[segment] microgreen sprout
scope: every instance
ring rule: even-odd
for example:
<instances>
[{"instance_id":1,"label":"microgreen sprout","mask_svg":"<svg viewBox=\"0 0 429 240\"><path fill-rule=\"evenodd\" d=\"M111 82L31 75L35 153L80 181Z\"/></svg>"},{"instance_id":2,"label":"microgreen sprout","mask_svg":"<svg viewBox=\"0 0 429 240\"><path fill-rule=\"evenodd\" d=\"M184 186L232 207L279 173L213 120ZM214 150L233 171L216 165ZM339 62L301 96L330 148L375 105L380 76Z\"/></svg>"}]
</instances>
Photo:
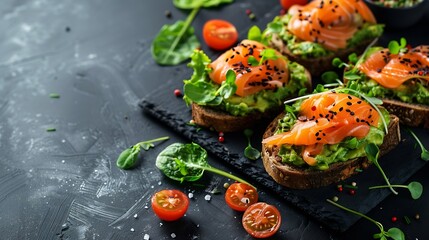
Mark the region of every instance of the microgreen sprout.
<instances>
[{"instance_id":1,"label":"microgreen sprout","mask_svg":"<svg viewBox=\"0 0 429 240\"><path fill-rule=\"evenodd\" d=\"M407 42L405 38L401 38L399 44L397 41L393 40L389 42L388 47L389 50L391 54L397 54L401 52L406 51Z\"/></svg>"},{"instance_id":2,"label":"microgreen sprout","mask_svg":"<svg viewBox=\"0 0 429 240\"><path fill-rule=\"evenodd\" d=\"M244 135L246 136L248 143L248 144L244 151L244 156L248 158L248 159L255 160L259 158L260 158L261 154L260 151L255 148L251 146L251 142L250 139L253 134L253 131L250 129L245 129L244 131Z\"/></svg>"},{"instance_id":3,"label":"microgreen sprout","mask_svg":"<svg viewBox=\"0 0 429 240\"><path fill-rule=\"evenodd\" d=\"M365 151L369 160L378 168L382 175L384 179L387 184L387 186L395 195L399 194L393 189L393 187L390 183L386 175L378 162L379 153L379 149L378 146L373 143L369 143L369 144L365 146Z\"/></svg>"},{"instance_id":4,"label":"microgreen sprout","mask_svg":"<svg viewBox=\"0 0 429 240\"><path fill-rule=\"evenodd\" d=\"M377 239L385 240L389 238L396 240L405 240L405 236L403 232L398 228L391 228L386 231L384 230L384 226L379 222L359 212L346 207L335 202L329 199L325 199L327 201L333 205L341 209L354 214L358 216L362 217L369 221L373 223L380 229L380 233L374 234L372 238Z\"/></svg>"},{"instance_id":5,"label":"microgreen sprout","mask_svg":"<svg viewBox=\"0 0 429 240\"><path fill-rule=\"evenodd\" d=\"M429 152L424 146L420 140L415 134L414 132L409 129L407 129L414 138L419 146L420 146L421 150L421 158L426 161L428 161L429 159Z\"/></svg>"},{"instance_id":6,"label":"microgreen sprout","mask_svg":"<svg viewBox=\"0 0 429 240\"><path fill-rule=\"evenodd\" d=\"M141 150L142 149L146 151L153 147L154 147L154 142L164 141L165 140L169 139L169 137L165 136L167 137L162 137L150 140L140 142L124 150L119 156L116 163L117 167L121 168L122 169L129 169L135 166L136 163L138 159L138 156Z\"/></svg>"},{"instance_id":7,"label":"microgreen sprout","mask_svg":"<svg viewBox=\"0 0 429 240\"><path fill-rule=\"evenodd\" d=\"M419 199L421 196L423 192L423 187L421 183L419 182L414 181L412 182L411 182L407 185L390 185L391 187L398 188L406 188L410 191L412 199ZM370 189L376 189L390 187L387 185L382 185L380 186L374 186L368 188Z\"/></svg>"},{"instance_id":8,"label":"microgreen sprout","mask_svg":"<svg viewBox=\"0 0 429 240\"><path fill-rule=\"evenodd\" d=\"M326 71L328 72L324 72L321 76L322 81L327 84L334 83L335 83L338 78L339 78L338 74L334 71Z\"/></svg>"}]
</instances>

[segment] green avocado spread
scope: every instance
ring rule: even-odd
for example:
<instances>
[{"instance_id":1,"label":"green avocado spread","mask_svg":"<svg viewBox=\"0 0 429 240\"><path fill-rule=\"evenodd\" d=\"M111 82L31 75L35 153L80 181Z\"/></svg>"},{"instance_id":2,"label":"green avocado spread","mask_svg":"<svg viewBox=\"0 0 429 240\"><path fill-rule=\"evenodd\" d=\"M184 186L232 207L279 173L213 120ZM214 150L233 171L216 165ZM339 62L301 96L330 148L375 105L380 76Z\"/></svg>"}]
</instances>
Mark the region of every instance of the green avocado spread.
<instances>
[{"instance_id":1,"label":"green avocado spread","mask_svg":"<svg viewBox=\"0 0 429 240\"><path fill-rule=\"evenodd\" d=\"M302 151L304 150L304 146L291 145L287 144L281 145L278 154L284 164L291 164L298 167L309 168L320 170L327 170L332 163L343 162L353 159L366 156L365 147L368 143L373 143L378 146L382 144L385 135L383 122L381 120L377 127L371 126L369 132L366 137L359 139L355 137L347 137L342 142L335 144L325 144L321 153L315 156L318 165L310 166L302 159ZM298 121L296 116L299 112L300 101L286 108L287 110L285 116L279 120L277 133L285 132L290 130L294 124ZM380 110L388 126L390 120L388 112L383 107Z\"/></svg>"},{"instance_id":2,"label":"green avocado spread","mask_svg":"<svg viewBox=\"0 0 429 240\"><path fill-rule=\"evenodd\" d=\"M263 36L264 42L266 43L272 38L273 34L277 35L284 41L288 48L291 53L305 59L312 58L317 58L325 56L329 56L334 54L334 52L323 47L321 44L309 41L304 41L299 39L286 29L292 15L286 14L282 16L276 16L273 21L269 23L264 31ZM352 48L364 41L368 39L373 39L381 36L383 32L384 28L384 24L376 24L364 23L361 29L356 32L352 38L347 41L347 48Z\"/></svg>"},{"instance_id":3,"label":"green avocado spread","mask_svg":"<svg viewBox=\"0 0 429 240\"><path fill-rule=\"evenodd\" d=\"M221 86L211 81L208 74L212 70L207 66L212 62L202 50L196 50L191 57L191 63L188 65L194 69L194 73L190 80L184 80L184 99L187 104L193 103L209 106L227 112L232 115L237 116L244 116L256 112L265 112L270 109L277 108L283 106L283 101L288 98L295 96L304 94L306 91L306 85L309 79L303 66L294 62L288 62L289 74L289 80L285 87L278 88L274 90L263 90L251 95L243 97L234 94L226 98L218 95L218 90Z\"/></svg>"},{"instance_id":4,"label":"green avocado spread","mask_svg":"<svg viewBox=\"0 0 429 240\"><path fill-rule=\"evenodd\" d=\"M363 61L374 52L383 49L380 47L372 47L367 51L357 63L351 63L350 67L345 72L345 77L347 81L347 87L358 91L370 97L375 97L385 99L393 99L401 101L406 103L417 104L429 105L429 82L426 80L415 79L411 79L403 83L400 87L392 89L386 88L379 84L374 80L371 79L357 69L354 64L359 64L359 62Z\"/></svg>"}]
</instances>

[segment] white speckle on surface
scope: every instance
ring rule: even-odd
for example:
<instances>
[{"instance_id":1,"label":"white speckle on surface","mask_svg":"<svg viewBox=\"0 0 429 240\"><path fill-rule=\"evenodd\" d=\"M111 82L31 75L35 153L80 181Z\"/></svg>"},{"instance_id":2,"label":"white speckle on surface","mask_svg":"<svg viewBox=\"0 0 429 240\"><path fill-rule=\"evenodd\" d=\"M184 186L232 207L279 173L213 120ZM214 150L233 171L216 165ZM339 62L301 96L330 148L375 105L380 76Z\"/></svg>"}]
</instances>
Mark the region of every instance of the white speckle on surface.
<instances>
[{"instance_id":1,"label":"white speckle on surface","mask_svg":"<svg viewBox=\"0 0 429 240\"><path fill-rule=\"evenodd\" d=\"M159 226L162 227L163 223L160 223Z\"/></svg>"},{"instance_id":2,"label":"white speckle on surface","mask_svg":"<svg viewBox=\"0 0 429 240\"><path fill-rule=\"evenodd\" d=\"M191 198L189 199L193 198L193 193L188 193L188 198Z\"/></svg>"},{"instance_id":3,"label":"white speckle on surface","mask_svg":"<svg viewBox=\"0 0 429 240\"><path fill-rule=\"evenodd\" d=\"M65 162L65 160L63 160L60 162L64 164Z\"/></svg>"},{"instance_id":4,"label":"white speckle on surface","mask_svg":"<svg viewBox=\"0 0 429 240\"><path fill-rule=\"evenodd\" d=\"M133 217L135 218L138 218L138 215L136 214L135 213Z\"/></svg>"},{"instance_id":5,"label":"white speckle on surface","mask_svg":"<svg viewBox=\"0 0 429 240\"><path fill-rule=\"evenodd\" d=\"M206 194L204 198L206 201L210 201L211 200L211 196L207 194L207 196Z\"/></svg>"},{"instance_id":6,"label":"white speckle on surface","mask_svg":"<svg viewBox=\"0 0 429 240\"><path fill-rule=\"evenodd\" d=\"M152 184L151 188L153 189L154 187Z\"/></svg>"},{"instance_id":7,"label":"white speckle on surface","mask_svg":"<svg viewBox=\"0 0 429 240\"><path fill-rule=\"evenodd\" d=\"M61 142L64 143L67 141L64 139L62 139Z\"/></svg>"},{"instance_id":8,"label":"white speckle on surface","mask_svg":"<svg viewBox=\"0 0 429 240\"><path fill-rule=\"evenodd\" d=\"M146 209L150 208L146 205L146 206L143 207Z\"/></svg>"},{"instance_id":9,"label":"white speckle on surface","mask_svg":"<svg viewBox=\"0 0 429 240\"><path fill-rule=\"evenodd\" d=\"M198 229L200 225L198 224L196 226Z\"/></svg>"},{"instance_id":10,"label":"white speckle on surface","mask_svg":"<svg viewBox=\"0 0 429 240\"><path fill-rule=\"evenodd\" d=\"M97 55L95 54L89 54L88 57L89 59L93 59L97 58Z\"/></svg>"},{"instance_id":11,"label":"white speckle on surface","mask_svg":"<svg viewBox=\"0 0 429 240\"><path fill-rule=\"evenodd\" d=\"M160 181L159 180L158 185L161 185L163 183Z\"/></svg>"},{"instance_id":12,"label":"white speckle on surface","mask_svg":"<svg viewBox=\"0 0 429 240\"><path fill-rule=\"evenodd\" d=\"M171 233L171 237L174 238L176 238L176 234L175 233Z\"/></svg>"},{"instance_id":13,"label":"white speckle on surface","mask_svg":"<svg viewBox=\"0 0 429 240\"><path fill-rule=\"evenodd\" d=\"M149 240L150 239L150 235L149 234L145 234L143 238L145 240Z\"/></svg>"},{"instance_id":14,"label":"white speckle on surface","mask_svg":"<svg viewBox=\"0 0 429 240\"><path fill-rule=\"evenodd\" d=\"M130 231L133 232L136 230L133 228L131 228Z\"/></svg>"}]
</instances>

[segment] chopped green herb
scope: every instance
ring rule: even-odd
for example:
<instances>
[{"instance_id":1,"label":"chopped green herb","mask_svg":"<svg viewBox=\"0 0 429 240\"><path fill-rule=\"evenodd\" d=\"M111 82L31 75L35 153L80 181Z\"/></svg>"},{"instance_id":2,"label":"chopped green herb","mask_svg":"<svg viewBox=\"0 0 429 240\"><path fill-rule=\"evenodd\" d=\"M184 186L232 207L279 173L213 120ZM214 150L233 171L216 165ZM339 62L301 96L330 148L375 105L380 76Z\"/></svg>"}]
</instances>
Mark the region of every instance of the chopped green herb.
<instances>
[{"instance_id":1,"label":"chopped green herb","mask_svg":"<svg viewBox=\"0 0 429 240\"><path fill-rule=\"evenodd\" d=\"M50 93L49 96L51 98L60 98L60 95L56 93Z\"/></svg>"},{"instance_id":2,"label":"chopped green herb","mask_svg":"<svg viewBox=\"0 0 429 240\"><path fill-rule=\"evenodd\" d=\"M56 130L56 128L47 128L46 131L49 132L55 132Z\"/></svg>"}]
</instances>

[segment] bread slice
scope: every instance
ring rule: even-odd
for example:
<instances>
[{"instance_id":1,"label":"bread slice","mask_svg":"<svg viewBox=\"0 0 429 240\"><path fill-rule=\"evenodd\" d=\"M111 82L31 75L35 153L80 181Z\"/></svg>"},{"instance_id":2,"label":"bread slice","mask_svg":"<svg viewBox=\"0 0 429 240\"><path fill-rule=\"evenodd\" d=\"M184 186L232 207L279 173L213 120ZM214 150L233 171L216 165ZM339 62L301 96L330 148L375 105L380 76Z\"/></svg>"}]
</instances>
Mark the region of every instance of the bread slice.
<instances>
[{"instance_id":1,"label":"bread slice","mask_svg":"<svg viewBox=\"0 0 429 240\"><path fill-rule=\"evenodd\" d=\"M274 116L283 110L282 108L272 109L264 114L257 112L244 116L234 116L227 113L208 106L202 106L192 103L191 107L192 111L192 118L195 124L209 128L214 130L218 132L234 132L243 130L247 128L250 128L255 125L255 124L264 120L268 122L273 118L267 120L270 116Z\"/></svg>"},{"instance_id":2,"label":"bread slice","mask_svg":"<svg viewBox=\"0 0 429 240\"><path fill-rule=\"evenodd\" d=\"M308 69L312 76L320 76L324 72L335 68L332 64L332 60L337 57L346 62L350 54L355 53L359 55L363 53L367 47L377 41L377 39L370 39L363 41L358 45L352 48L343 49L337 50L334 54L327 56L316 58L303 58L297 55L292 54L290 50L287 48L287 44L282 40L278 34L272 34L272 37L269 41L269 46L277 50L284 55L288 57L292 61L297 62L302 65L307 69Z\"/></svg>"},{"instance_id":3,"label":"bread slice","mask_svg":"<svg viewBox=\"0 0 429 240\"><path fill-rule=\"evenodd\" d=\"M341 181L357 173L356 169L366 169L371 163L367 158L363 157L341 162L331 164L327 170L319 170L285 164L281 162L281 158L278 156L279 146L274 146L270 147L263 143L262 148L262 158L264 166L269 175L278 183L289 188L300 189L304 189L317 188ZM399 118L391 114L391 120L388 129L388 134L385 136L383 144L379 147L380 151L380 156L391 150L399 143L401 138L399 128ZM281 114L271 122L263 136L264 139L273 135L277 129L278 122L285 114Z\"/></svg>"},{"instance_id":4,"label":"bread slice","mask_svg":"<svg viewBox=\"0 0 429 240\"><path fill-rule=\"evenodd\" d=\"M233 132L240 131L253 126L264 121L268 123L283 110L283 105L270 109L263 113L254 111L254 113L244 116L234 116L228 113L209 106L203 106L193 103L191 104L192 114L192 118L195 124L212 129L218 132ZM311 89L312 84L310 72L306 71L308 81L306 85L307 89Z\"/></svg>"},{"instance_id":5,"label":"bread slice","mask_svg":"<svg viewBox=\"0 0 429 240\"><path fill-rule=\"evenodd\" d=\"M429 106L420 104L414 104L406 103L396 100L387 99L383 99L383 106L391 113L399 117L401 123L408 126L429 128Z\"/></svg>"}]
</instances>

